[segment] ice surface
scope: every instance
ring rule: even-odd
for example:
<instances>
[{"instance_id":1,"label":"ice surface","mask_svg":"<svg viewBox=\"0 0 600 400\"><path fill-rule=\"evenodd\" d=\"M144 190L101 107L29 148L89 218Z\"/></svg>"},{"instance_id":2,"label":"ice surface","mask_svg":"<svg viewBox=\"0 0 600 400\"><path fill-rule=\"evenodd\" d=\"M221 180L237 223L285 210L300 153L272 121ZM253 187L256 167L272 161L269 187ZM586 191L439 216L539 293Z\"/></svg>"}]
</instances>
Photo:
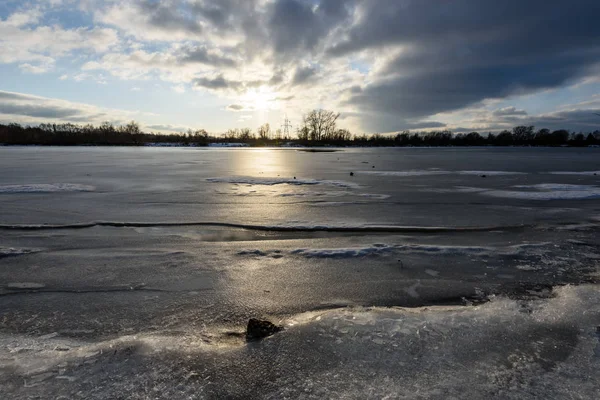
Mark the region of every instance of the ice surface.
<instances>
[{"instance_id":1,"label":"ice surface","mask_svg":"<svg viewBox=\"0 0 600 400\"><path fill-rule=\"evenodd\" d=\"M600 198L600 187L588 185L581 185L545 183L546 184L529 185L523 185L513 186L516 188L528 188L535 189L535 191L501 190L492 190L479 192L487 196L498 197L522 199L533 200L576 200Z\"/></svg>"},{"instance_id":2,"label":"ice surface","mask_svg":"<svg viewBox=\"0 0 600 400\"><path fill-rule=\"evenodd\" d=\"M128 335L95 343L77 340L61 335L45 338L21 335L0 335L0 367L11 371L20 384L0 384L9 398L53 397L108 399L118 397L134 398L256 398L260 399L299 398L311 399L332 398L356 399L373 398L445 399L454 398L540 399L597 398L600 382L595 378L600 360L600 344L596 329L600 319L600 294L594 286L567 286L557 289L554 297L541 300L517 301L498 296L487 304L469 307L431 307L415 309L350 308L301 313L284 319L285 331L258 343L218 342L206 331L187 331L171 334L167 331L150 334ZM412 295L419 296L420 283L407 289Z\"/></svg>"},{"instance_id":3,"label":"ice surface","mask_svg":"<svg viewBox=\"0 0 600 400\"><path fill-rule=\"evenodd\" d=\"M595 191L600 184L591 174L547 174L552 170L594 171L599 157L595 149L360 149L341 149L334 153L314 153L283 149L137 148L14 148L0 148L0 188L24 183L61 182L99 187L98 191L0 195L0 391L8 399L52 398L85 399L238 398L275 399L294 398L538 399L599 398L600 341L596 329L600 325L598 285L564 286L600 280L599 200L568 199L552 204L517 197L488 197L487 192L507 191L544 196L557 192L564 196ZM262 318L286 325L286 330L262 342L246 344L242 335L249 318ZM398 177L359 173L362 169L400 172ZM528 174L503 174L515 170Z\"/></svg>"},{"instance_id":4,"label":"ice surface","mask_svg":"<svg viewBox=\"0 0 600 400\"><path fill-rule=\"evenodd\" d=\"M58 183L56 184L35 184L13 185L0 185L0 194L21 193L42 193L65 192L90 192L95 190L95 186L77 184L63 183Z\"/></svg>"},{"instance_id":5,"label":"ice surface","mask_svg":"<svg viewBox=\"0 0 600 400\"><path fill-rule=\"evenodd\" d=\"M404 177L424 176L447 175L455 174L460 175L474 175L478 176L483 175L495 176L514 175L525 175L525 172L505 171L481 170L480 171L474 170L452 171L436 169L429 169L425 170L418 170L396 171L360 171L361 174L385 176Z\"/></svg>"},{"instance_id":6,"label":"ice surface","mask_svg":"<svg viewBox=\"0 0 600 400\"><path fill-rule=\"evenodd\" d=\"M280 178L264 178L242 177L223 177L221 178L207 178L207 182L220 183L245 184L250 185L264 185L269 186L286 184L291 185L327 185L345 188L359 188L360 186L354 183L344 181L330 180L306 179Z\"/></svg>"},{"instance_id":7,"label":"ice surface","mask_svg":"<svg viewBox=\"0 0 600 400\"><path fill-rule=\"evenodd\" d=\"M600 171L552 171L554 172L549 172L549 174L558 175L572 175L593 176L600 176Z\"/></svg>"}]
</instances>

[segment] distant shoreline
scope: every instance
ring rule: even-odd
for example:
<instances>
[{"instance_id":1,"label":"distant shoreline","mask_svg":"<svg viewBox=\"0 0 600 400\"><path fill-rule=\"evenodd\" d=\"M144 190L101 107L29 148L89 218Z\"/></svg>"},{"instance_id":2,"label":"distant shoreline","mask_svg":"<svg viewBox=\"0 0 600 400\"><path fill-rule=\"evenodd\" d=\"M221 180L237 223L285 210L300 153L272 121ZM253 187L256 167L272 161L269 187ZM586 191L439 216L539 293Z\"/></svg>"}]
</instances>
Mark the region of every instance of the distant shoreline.
<instances>
[{"instance_id":1,"label":"distant shoreline","mask_svg":"<svg viewBox=\"0 0 600 400\"><path fill-rule=\"evenodd\" d=\"M242 143L213 143L205 145L178 143L156 143L134 144L43 144L14 144L0 143L0 148L33 147L59 147L70 148L93 147L136 148L195 148L218 149L242 149L265 148L299 150L308 149L308 152L328 152L337 151L334 149L369 148L473 148L576 148L600 148L600 145L562 145L558 146L546 145L436 145L393 145L345 144L335 145L331 144L282 144L278 145L272 144L263 144L259 145Z\"/></svg>"},{"instance_id":2,"label":"distant shoreline","mask_svg":"<svg viewBox=\"0 0 600 400\"><path fill-rule=\"evenodd\" d=\"M185 133L175 133L169 134L143 132L138 124L133 121L126 125L116 126L106 122L99 126L67 124L41 124L37 126L22 126L18 124L0 125L0 145L77 146L112 146L175 147L269 147L286 148L301 147L305 148L342 147L521 147L600 147L600 130L586 133L580 132L573 132L563 129L551 131L544 128L536 130L534 126L517 126L512 129L494 133L490 132L481 134L475 131L467 133L455 133L449 130L416 132L406 131L388 134L355 135L345 129L333 129L325 130L305 127L296 133L297 137L288 132L284 135L279 131L272 135L267 124L254 132L249 128L230 130L223 135L210 134L202 129Z\"/></svg>"}]
</instances>

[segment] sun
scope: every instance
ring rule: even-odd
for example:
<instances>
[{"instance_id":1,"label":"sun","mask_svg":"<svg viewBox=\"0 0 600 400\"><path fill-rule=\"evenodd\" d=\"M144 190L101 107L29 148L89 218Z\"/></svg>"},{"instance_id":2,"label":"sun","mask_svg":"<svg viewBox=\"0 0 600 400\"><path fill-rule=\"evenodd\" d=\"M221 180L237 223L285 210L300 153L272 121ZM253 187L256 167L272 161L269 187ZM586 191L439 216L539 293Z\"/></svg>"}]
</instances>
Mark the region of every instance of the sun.
<instances>
[{"instance_id":1,"label":"sun","mask_svg":"<svg viewBox=\"0 0 600 400\"><path fill-rule=\"evenodd\" d=\"M263 111L271 108L273 102L275 98L274 92L269 88L264 86L257 89L252 89L246 92L243 98L243 101L256 110L260 110Z\"/></svg>"}]
</instances>

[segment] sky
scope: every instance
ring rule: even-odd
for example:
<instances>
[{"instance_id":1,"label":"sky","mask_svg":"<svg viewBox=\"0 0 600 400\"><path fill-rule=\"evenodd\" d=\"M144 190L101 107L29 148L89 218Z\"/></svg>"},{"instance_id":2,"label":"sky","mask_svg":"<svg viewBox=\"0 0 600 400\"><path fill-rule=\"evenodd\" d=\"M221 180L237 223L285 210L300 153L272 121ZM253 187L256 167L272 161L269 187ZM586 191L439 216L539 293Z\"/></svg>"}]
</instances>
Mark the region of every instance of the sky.
<instances>
[{"instance_id":1,"label":"sky","mask_svg":"<svg viewBox=\"0 0 600 400\"><path fill-rule=\"evenodd\" d=\"M409 130L495 131L520 125L589 132L600 128L600 77L600 0L589 0L193 0L0 0L0 123L123 123L135 120L147 131L176 132L201 128L213 133L270 123L273 129L279 128L287 115L295 129L300 125L303 113L320 107L340 112L339 125L356 133L385 133Z\"/></svg>"}]
</instances>

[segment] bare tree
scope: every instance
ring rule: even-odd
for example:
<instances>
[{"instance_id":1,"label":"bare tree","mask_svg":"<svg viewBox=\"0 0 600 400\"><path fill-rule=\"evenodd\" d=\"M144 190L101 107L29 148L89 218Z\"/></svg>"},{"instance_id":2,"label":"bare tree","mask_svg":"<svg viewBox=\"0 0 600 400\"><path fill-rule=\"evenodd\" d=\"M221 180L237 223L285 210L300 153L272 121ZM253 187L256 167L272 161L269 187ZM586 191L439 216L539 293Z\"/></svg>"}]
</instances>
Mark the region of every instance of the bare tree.
<instances>
[{"instance_id":1,"label":"bare tree","mask_svg":"<svg viewBox=\"0 0 600 400\"><path fill-rule=\"evenodd\" d=\"M308 131L308 139L313 141L332 140L336 129L336 122L340 115L340 114L332 111L321 109L317 109L311 111L303 116L303 127L300 129L304 132Z\"/></svg>"},{"instance_id":2,"label":"bare tree","mask_svg":"<svg viewBox=\"0 0 600 400\"><path fill-rule=\"evenodd\" d=\"M225 134L225 138L230 141L233 140L235 140L238 135L238 130L236 129L229 129Z\"/></svg>"},{"instance_id":3,"label":"bare tree","mask_svg":"<svg viewBox=\"0 0 600 400\"><path fill-rule=\"evenodd\" d=\"M303 127L297 129L297 136L299 140L306 141L309 139L309 130L307 126L303 126Z\"/></svg>"},{"instance_id":4,"label":"bare tree","mask_svg":"<svg viewBox=\"0 0 600 400\"><path fill-rule=\"evenodd\" d=\"M267 123L264 124L258 128L258 134L259 138L263 140L267 140L270 139L271 132L270 129L270 125Z\"/></svg>"},{"instance_id":5,"label":"bare tree","mask_svg":"<svg viewBox=\"0 0 600 400\"><path fill-rule=\"evenodd\" d=\"M249 128L243 128L239 130L238 140L247 141L251 139L254 139L254 136L251 129Z\"/></svg>"}]
</instances>

